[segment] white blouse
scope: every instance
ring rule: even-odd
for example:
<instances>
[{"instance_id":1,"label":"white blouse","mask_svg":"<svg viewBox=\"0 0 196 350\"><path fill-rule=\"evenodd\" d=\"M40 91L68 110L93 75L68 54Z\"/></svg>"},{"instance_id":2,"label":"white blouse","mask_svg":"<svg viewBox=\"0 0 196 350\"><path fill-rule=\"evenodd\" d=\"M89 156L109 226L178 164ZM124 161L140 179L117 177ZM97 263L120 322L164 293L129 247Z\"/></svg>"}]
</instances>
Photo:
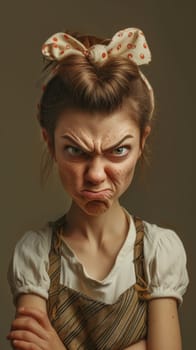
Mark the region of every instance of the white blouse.
<instances>
[{"instance_id":1,"label":"white blouse","mask_svg":"<svg viewBox=\"0 0 196 350\"><path fill-rule=\"evenodd\" d=\"M162 228L156 225L144 221L145 236L144 237L144 264L147 281L152 298L169 297L174 297L181 303L188 284L188 275L186 267L186 254L183 245L181 241L174 231ZM126 239L117 257L114 265L107 277L103 281L96 280L90 276L69 246L63 241L62 248L60 279L61 284L80 292L93 298L109 304L115 302L122 293L136 282L133 260L134 246L136 235L136 231L134 223L130 215L127 213L129 221L129 231ZM20 293L34 293L46 299L48 298L48 292L50 284L50 280L47 272L49 267L49 261L48 256L51 244L52 228L48 224L44 228L38 231L27 231L17 244L15 248L8 272L8 280L13 294L14 302Z\"/></svg>"}]
</instances>

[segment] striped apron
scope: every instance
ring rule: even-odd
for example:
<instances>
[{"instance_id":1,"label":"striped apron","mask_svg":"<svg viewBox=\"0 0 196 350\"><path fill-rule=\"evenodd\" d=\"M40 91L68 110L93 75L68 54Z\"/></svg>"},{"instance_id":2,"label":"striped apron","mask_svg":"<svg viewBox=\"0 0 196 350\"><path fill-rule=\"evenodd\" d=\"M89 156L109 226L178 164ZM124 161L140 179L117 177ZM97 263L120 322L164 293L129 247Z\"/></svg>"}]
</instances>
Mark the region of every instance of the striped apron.
<instances>
[{"instance_id":1,"label":"striped apron","mask_svg":"<svg viewBox=\"0 0 196 350\"><path fill-rule=\"evenodd\" d=\"M52 224L53 232L51 247L49 255L49 273L51 284L50 283L49 296L47 306L49 318L52 324L67 350L119 350L123 349L147 337L147 301L148 291L144 276L143 261L143 244L144 230L142 221L138 218L134 218L136 229L136 239L134 247L134 262L136 277L136 284L128 289L120 295L116 302L112 304L107 304L101 301L95 300L88 296L60 284L61 254L61 249L62 239L60 238L65 222L65 216L64 216Z\"/></svg>"}]
</instances>

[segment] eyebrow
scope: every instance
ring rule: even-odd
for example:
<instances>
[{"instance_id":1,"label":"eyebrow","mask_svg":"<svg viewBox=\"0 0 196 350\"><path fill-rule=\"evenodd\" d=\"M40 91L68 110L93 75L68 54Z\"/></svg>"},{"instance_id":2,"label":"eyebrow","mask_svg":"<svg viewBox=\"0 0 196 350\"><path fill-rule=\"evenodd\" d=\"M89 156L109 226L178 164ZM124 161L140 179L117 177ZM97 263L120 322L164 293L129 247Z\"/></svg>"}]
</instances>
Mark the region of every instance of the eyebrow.
<instances>
[{"instance_id":1,"label":"eyebrow","mask_svg":"<svg viewBox=\"0 0 196 350\"><path fill-rule=\"evenodd\" d=\"M127 139L129 138L133 138L133 135L129 134L127 135L126 135L119 141L115 144L112 145L104 150L104 151L108 151L117 147Z\"/></svg>"},{"instance_id":2,"label":"eyebrow","mask_svg":"<svg viewBox=\"0 0 196 350\"><path fill-rule=\"evenodd\" d=\"M106 152L119 146L121 143L130 138L133 138L134 136L130 134L128 134L124 136L121 140L114 144L103 150L103 152ZM69 140L71 142L82 149L84 151L88 153L90 153L89 150L86 149L82 146L70 136L68 135L63 135L62 138L65 139Z\"/></svg>"}]
</instances>

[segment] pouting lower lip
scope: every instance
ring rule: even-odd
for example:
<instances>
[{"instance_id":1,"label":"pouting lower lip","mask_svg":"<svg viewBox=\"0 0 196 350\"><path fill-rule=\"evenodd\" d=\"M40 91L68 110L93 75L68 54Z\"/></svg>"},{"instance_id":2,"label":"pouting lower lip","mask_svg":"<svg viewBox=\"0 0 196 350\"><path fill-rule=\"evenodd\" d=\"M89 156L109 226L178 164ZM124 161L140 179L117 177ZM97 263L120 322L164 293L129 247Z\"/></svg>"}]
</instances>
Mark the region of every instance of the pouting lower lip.
<instances>
[{"instance_id":1,"label":"pouting lower lip","mask_svg":"<svg viewBox=\"0 0 196 350\"><path fill-rule=\"evenodd\" d=\"M111 197L111 190L94 191L84 190L82 192L82 196L86 197L84 198L93 199L97 199L95 200L101 199L99 200L103 199L107 199Z\"/></svg>"}]
</instances>

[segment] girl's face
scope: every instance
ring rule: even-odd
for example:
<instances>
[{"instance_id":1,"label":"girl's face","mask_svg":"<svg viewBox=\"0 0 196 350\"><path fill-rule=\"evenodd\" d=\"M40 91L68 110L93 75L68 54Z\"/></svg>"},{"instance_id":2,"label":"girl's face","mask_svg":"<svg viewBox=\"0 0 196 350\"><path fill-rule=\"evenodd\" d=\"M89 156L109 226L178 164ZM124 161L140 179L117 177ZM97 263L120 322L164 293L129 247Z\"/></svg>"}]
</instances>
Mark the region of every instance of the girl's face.
<instances>
[{"instance_id":1,"label":"girl's face","mask_svg":"<svg viewBox=\"0 0 196 350\"><path fill-rule=\"evenodd\" d=\"M54 157L64 189L70 195L76 206L80 207L83 211L89 215L99 215L118 203L118 199L126 190L132 181L137 161L140 156L145 143L146 138L150 131L150 127L147 127L142 140L140 140L140 131L135 121L131 119L127 112L120 110L106 116L99 114L92 115L86 112L81 112L77 110L68 110L60 117L55 130L54 139Z\"/></svg>"}]
</instances>

